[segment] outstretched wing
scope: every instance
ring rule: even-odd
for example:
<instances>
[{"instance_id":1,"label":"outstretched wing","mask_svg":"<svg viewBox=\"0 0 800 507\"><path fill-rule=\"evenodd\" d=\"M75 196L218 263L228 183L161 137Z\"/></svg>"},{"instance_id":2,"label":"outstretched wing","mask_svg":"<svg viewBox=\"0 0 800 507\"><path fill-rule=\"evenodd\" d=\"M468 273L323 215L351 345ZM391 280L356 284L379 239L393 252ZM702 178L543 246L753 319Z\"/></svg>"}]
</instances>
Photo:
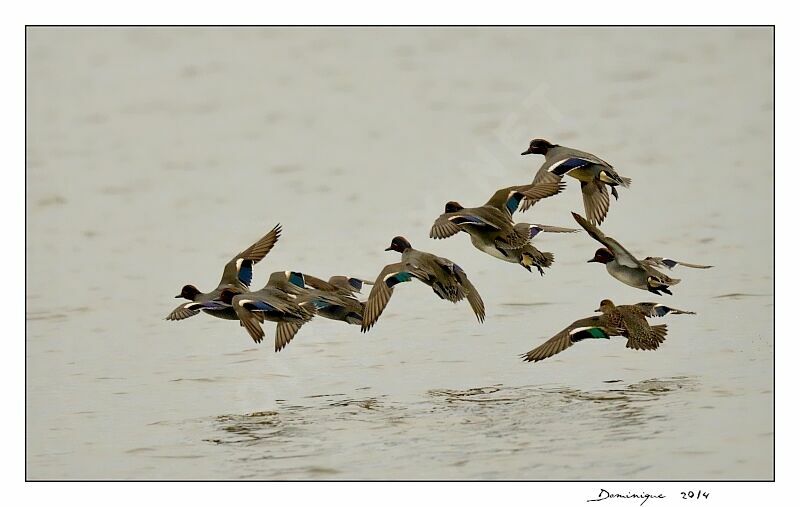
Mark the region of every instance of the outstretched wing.
<instances>
[{"instance_id":1,"label":"outstretched wing","mask_svg":"<svg viewBox=\"0 0 800 507\"><path fill-rule=\"evenodd\" d=\"M275 352L278 352L287 346L305 322L303 321L283 321L277 323L275 339Z\"/></svg>"},{"instance_id":2,"label":"outstretched wing","mask_svg":"<svg viewBox=\"0 0 800 507\"><path fill-rule=\"evenodd\" d=\"M173 310L166 318L166 320L175 321L182 320L198 314L202 310L220 310L230 308L230 306L220 301L210 301L206 302L190 302L182 304Z\"/></svg>"},{"instance_id":3,"label":"outstretched wing","mask_svg":"<svg viewBox=\"0 0 800 507\"><path fill-rule=\"evenodd\" d=\"M587 232L590 236L608 248L614 255L616 259L620 264L633 268L641 267L639 261L618 242L612 238L604 235L600 229L590 223L579 214L572 212L574 218Z\"/></svg>"},{"instance_id":4,"label":"outstretched wing","mask_svg":"<svg viewBox=\"0 0 800 507\"><path fill-rule=\"evenodd\" d=\"M332 292L337 290L337 286L336 286L329 282L307 274L303 274L305 285L306 285L318 290Z\"/></svg>"},{"instance_id":5,"label":"outstretched wing","mask_svg":"<svg viewBox=\"0 0 800 507\"><path fill-rule=\"evenodd\" d=\"M444 213L437 218L432 227L430 233L430 237L436 239L444 239L452 236L458 233L461 229L449 219L454 213Z\"/></svg>"},{"instance_id":6,"label":"outstretched wing","mask_svg":"<svg viewBox=\"0 0 800 507\"><path fill-rule=\"evenodd\" d=\"M258 317L236 301L234 297L233 306L235 311L242 325L254 341L256 343L261 343L265 334L260 324L264 319Z\"/></svg>"},{"instance_id":7,"label":"outstretched wing","mask_svg":"<svg viewBox=\"0 0 800 507\"><path fill-rule=\"evenodd\" d=\"M585 211L589 222L596 224L601 224L606 216L610 205L610 198L605 184L597 181L587 182L581 181L581 188Z\"/></svg>"},{"instance_id":8,"label":"outstretched wing","mask_svg":"<svg viewBox=\"0 0 800 507\"><path fill-rule=\"evenodd\" d=\"M552 226L541 224L533 224L532 229L535 228L537 232L531 231L531 238L540 232L553 233L572 233L580 231L578 230L580 229L562 227L556 226Z\"/></svg>"},{"instance_id":9,"label":"outstretched wing","mask_svg":"<svg viewBox=\"0 0 800 507\"><path fill-rule=\"evenodd\" d=\"M465 272L457 265L453 263L453 271L460 285L462 285L468 301L479 322L484 322L485 318L485 306L477 290L469 280Z\"/></svg>"},{"instance_id":10,"label":"outstretched wing","mask_svg":"<svg viewBox=\"0 0 800 507\"><path fill-rule=\"evenodd\" d=\"M618 334L615 330L610 329L605 326L606 319L602 316L594 316L575 321L566 328L539 346L526 353L521 356L525 361L532 362L537 362L557 354L570 347L575 343L584 339L591 339L608 338L613 335Z\"/></svg>"},{"instance_id":11,"label":"outstretched wing","mask_svg":"<svg viewBox=\"0 0 800 507\"><path fill-rule=\"evenodd\" d=\"M537 184L561 181L561 176L549 171L551 165L549 162L545 161L537 172L532 183Z\"/></svg>"},{"instance_id":12,"label":"outstretched wing","mask_svg":"<svg viewBox=\"0 0 800 507\"><path fill-rule=\"evenodd\" d=\"M257 263L265 257L275 245L279 238L281 233L281 226L279 223L268 233L245 250L235 256L226 265L219 285L235 285L242 284L248 287L252 280L252 271L253 265Z\"/></svg>"},{"instance_id":13,"label":"outstretched wing","mask_svg":"<svg viewBox=\"0 0 800 507\"><path fill-rule=\"evenodd\" d=\"M394 286L401 283L410 281L414 275L407 268L405 264L401 262L385 266L376 279L365 306L364 314L362 322L361 331L366 332L373 326L385 308L393 293Z\"/></svg>"},{"instance_id":14,"label":"outstretched wing","mask_svg":"<svg viewBox=\"0 0 800 507\"><path fill-rule=\"evenodd\" d=\"M621 308L629 308L639 312L646 317L662 317L668 314L696 314L696 312L679 310L679 309L669 307L662 304L650 302L642 302L634 305L622 305Z\"/></svg>"},{"instance_id":15,"label":"outstretched wing","mask_svg":"<svg viewBox=\"0 0 800 507\"><path fill-rule=\"evenodd\" d=\"M301 313L288 295L274 291L265 294L266 290L255 293L249 293L233 297L232 305L242 325L257 344L263 340L265 334L260 324L264 322L264 312L296 316L301 315Z\"/></svg>"},{"instance_id":16,"label":"outstretched wing","mask_svg":"<svg viewBox=\"0 0 800 507\"><path fill-rule=\"evenodd\" d=\"M495 192L485 205L491 207L507 212L511 216L517 211L524 200L528 203L526 209L536 203L538 200L555 195L564 189L566 185L558 178L554 181L549 181L527 185L509 187L501 189Z\"/></svg>"},{"instance_id":17,"label":"outstretched wing","mask_svg":"<svg viewBox=\"0 0 800 507\"><path fill-rule=\"evenodd\" d=\"M703 265L687 263L666 258L658 257L647 257L639 262L654 267L665 267L671 270L674 266L678 265L691 268L702 269L708 269L714 266L709 265Z\"/></svg>"},{"instance_id":18,"label":"outstretched wing","mask_svg":"<svg viewBox=\"0 0 800 507\"><path fill-rule=\"evenodd\" d=\"M548 183L553 183L557 184L561 182L562 177L548 171L549 164L545 161L536 174L532 183L533 185ZM539 200L533 200L525 199L520 206L520 211L525 212Z\"/></svg>"}]
</instances>

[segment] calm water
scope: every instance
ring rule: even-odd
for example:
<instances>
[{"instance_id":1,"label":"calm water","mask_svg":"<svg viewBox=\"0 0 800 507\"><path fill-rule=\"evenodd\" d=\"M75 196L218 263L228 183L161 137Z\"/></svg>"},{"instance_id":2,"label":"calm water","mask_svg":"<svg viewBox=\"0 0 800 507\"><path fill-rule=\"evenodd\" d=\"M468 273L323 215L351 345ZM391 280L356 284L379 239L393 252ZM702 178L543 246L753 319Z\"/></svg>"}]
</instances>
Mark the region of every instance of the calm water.
<instances>
[{"instance_id":1,"label":"calm water","mask_svg":"<svg viewBox=\"0 0 800 507\"><path fill-rule=\"evenodd\" d=\"M424 29L30 29L27 36L27 478L35 479L773 479L773 157L772 32L766 29ZM430 226L449 199L477 206L499 187L528 182L543 159L518 155L535 136L598 153L634 182L613 204L603 229L639 256L656 255L715 265L714 270L675 270L682 282L664 302L699 314L670 316L668 341L656 352L630 352L622 339L582 343L540 364L524 364L518 357L609 297L622 305L657 297L617 283L599 266L585 263L598 245L585 234L537 236L538 248L556 253L556 263L543 278L475 251L464 234L441 242L427 238ZM270 342L256 347L239 325L201 315L180 323L163 321L183 283L214 288L224 262L280 221L286 231L272 253L256 267L255 288L275 269L373 277L398 254L383 251L393 235L404 234L417 247L456 260L468 272L487 304L487 323L479 325L466 304L451 306L420 283L401 286L374 330L363 336L356 327L319 319L304 327L286 350L275 355ZM578 183L571 180L567 191L536 206L518 220L576 227L567 211L583 211Z\"/></svg>"}]
</instances>

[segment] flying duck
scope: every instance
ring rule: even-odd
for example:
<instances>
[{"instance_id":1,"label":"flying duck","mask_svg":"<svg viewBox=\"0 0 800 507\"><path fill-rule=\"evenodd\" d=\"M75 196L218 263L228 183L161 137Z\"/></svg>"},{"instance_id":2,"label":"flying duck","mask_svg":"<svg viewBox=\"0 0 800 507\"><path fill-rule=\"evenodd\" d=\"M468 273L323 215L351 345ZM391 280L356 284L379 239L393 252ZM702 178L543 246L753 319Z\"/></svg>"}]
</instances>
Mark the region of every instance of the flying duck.
<instances>
[{"instance_id":1,"label":"flying duck","mask_svg":"<svg viewBox=\"0 0 800 507\"><path fill-rule=\"evenodd\" d=\"M629 187L631 182L630 178L620 176L611 165L593 154L551 143L543 139L533 139L530 143L528 149L521 155L536 154L541 154L545 156L545 160L534 178L533 183L552 181L559 181L565 175L572 176L580 181L586 215L590 222L596 224L601 224L606 216L610 203L607 187L609 187L613 196L618 200L617 186ZM526 210L536 202L535 201L522 203L522 211Z\"/></svg>"},{"instance_id":2,"label":"flying duck","mask_svg":"<svg viewBox=\"0 0 800 507\"><path fill-rule=\"evenodd\" d=\"M570 347L575 343L587 339L608 339L612 336L623 336L628 338L626 347L636 350L655 350L664 342L667 332L666 324L650 326L646 318L659 317L669 314L694 314L694 312L680 310L663 305L649 302L617 306L610 300L604 299L597 310L601 315L588 317L574 322L541 345L521 356L527 362L536 362L552 356Z\"/></svg>"},{"instance_id":3,"label":"flying duck","mask_svg":"<svg viewBox=\"0 0 800 507\"><path fill-rule=\"evenodd\" d=\"M398 252L402 254L400 262L385 266L376 279L367 301L361 331L366 332L373 326L383 311L392 295L395 285L417 279L431 287L438 297L455 303L466 298L479 321L483 322L485 318L485 309L484 304L477 290L468 279L466 273L456 264L449 260L426 252L415 250L404 237L396 236L385 250Z\"/></svg>"},{"instance_id":4,"label":"flying duck","mask_svg":"<svg viewBox=\"0 0 800 507\"><path fill-rule=\"evenodd\" d=\"M175 298L184 298L190 301L175 308L165 319L175 321L184 319L198 314L201 310L216 317L231 320L237 320L238 318L234 310L218 298L224 289L229 289L235 293L247 292L252 279L254 265L264 258L271 250L279 239L281 232L281 225L277 224L272 230L249 247L235 256L225 265L222 276L217 288L208 293L203 293L193 285L185 285Z\"/></svg>"}]
</instances>

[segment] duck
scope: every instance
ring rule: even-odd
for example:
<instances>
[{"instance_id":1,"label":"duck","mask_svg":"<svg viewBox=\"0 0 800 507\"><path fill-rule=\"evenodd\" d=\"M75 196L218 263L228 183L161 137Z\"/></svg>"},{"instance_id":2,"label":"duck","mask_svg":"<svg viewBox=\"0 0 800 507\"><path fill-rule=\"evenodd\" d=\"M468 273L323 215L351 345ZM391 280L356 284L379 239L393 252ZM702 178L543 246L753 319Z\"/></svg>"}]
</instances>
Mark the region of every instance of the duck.
<instances>
[{"instance_id":1,"label":"duck","mask_svg":"<svg viewBox=\"0 0 800 507\"><path fill-rule=\"evenodd\" d=\"M586 215L589 221L594 224L601 224L607 215L610 203L607 187L616 200L620 198L615 187L620 186L628 189L632 179L618 175L612 165L593 154L551 143L546 140L538 138L530 141L529 148L520 155L539 154L545 155L545 160L534 178L533 183L538 183L552 181L560 181L564 175L568 175L580 181ZM536 201L528 201L522 204L522 211L529 209Z\"/></svg>"},{"instance_id":2,"label":"duck","mask_svg":"<svg viewBox=\"0 0 800 507\"><path fill-rule=\"evenodd\" d=\"M658 295L664 293L672 295L670 286L680 283L680 279L672 278L657 270L656 266L673 264L706 269L713 266L685 263L657 257L649 257L642 260L637 259L616 240L603 234L603 232L580 215L573 212L572 214L575 219L588 233L593 238L605 246L595 251L594 257L586 262L605 264L608 273L618 280L630 286L648 291Z\"/></svg>"},{"instance_id":3,"label":"duck","mask_svg":"<svg viewBox=\"0 0 800 507\"><path fill-rule=\"evenodd\" d=\"M224 267L221 279L217 287L208 293L201 292L196 286L189 284L184 286L181 291L175 298L184 298L190 301L175 308L166 318L166 320L175 321L182 320L197 315L200 311L219 318L229 320L239 320L233 308L220 300L220 296L223 290L228 289L238 294L247 292L252 281L253 271L253 266L264 258L276 244L282 231L281 225L277 224L272 230L246 249L234 256Z\"/></svg>"},{"instance_id":4,"label":"duck","mask_svg":"<svg viewBox=\"0 0 800 507\"><path fill-rule=\"evenodd\" d=\"M350 295L360 294L364 285L374 285L375 282L364 279L341 275L334 275L329 278L328 283L338 289Z\"/></svg>"},{"instance_id":5,"label":"duck","mask_svg":"<svg viewBox=\"0 0 800 507\"><path fill-rule=\"evenodd\" d=\"M312 320L316 313L313 297L303 294L297 295L288 293L278 288L267 285L260 290L244 293L238 293L234 290L226 288L220 293L220 300L233 308L239 321L255 343L261 343L266 334L260 325L265 321L276 322L275 344L275 352L279 352L288 345L303 325Z\"/></svg>"},{"instance_id":6,"label":"duck","mask_svg":"<svg viewBox=\"0 0 800 507\"><path fill-rule=\"evenodd\" d=\"M537 268L540 275L544 274L543 268L551 266L554 260L553 254L549 252L542 252L531 245L530 240L541 232L577 232L577 229L563 228L538 224L514 223L512 217L523 198L537 200L557 194L565 187L560 181L532 185L509 187L497 190L483 206L472 208L466 208L456 201L446 203L444 213L437 218L430 231L430 238L443 239L462 231L468 234L473 245L479 250L501 260L519 264L530 272L532 266Z\"/></svg>"},{"instance_id":7,"label":"duck","mask_svg":"<svg viewBox=\"0 0 800 507\"><path fill-rule=\"evenodd\" d=\"M392 239L390 246L384 251L393 251L401 253L401 262L385 265L377 277L367 299L361 331L366 332L373 327L389 301L397 284L416 279L431 287L436 295L443 299L456 303L466 298L479 322L483 322L485 318L485 306L477 290L468 278L463 269L451 260L425 252L413 249L409 241L400 235Z\"/></svg>"},{"instance_id":8,"label":"duck","mask_svg":"<svg viewBox=\"0 0 800 507\"><path fill-rule=\"evenodd\" d=\"M588 339L609 339L613 336L622 336L627 338L626 347L635 350L656 350L664 341L667 334L667 324L650 326L646 318L661 317L670 314L695 314L695 312L681 310L657 303L647 302L616 306L610 299L603 299L597 311L602 314L577 320L539 346L520 356L527 362L537 362L559 353L580 341Z\"/></svg>"},{"instance_id":9,"label":"duck","mask_svg":"<svg viewBox=\"0 0 800 507\"><path fill-rule=\"evenodd\" d=\"M327 282L319 278L303 273L286 271L271 274L269 285L280 288L288 293L304 295L311 298L318 316L360 326L362 322L365 304L353 296L354 284L359 283L364 284L363 280L339 275L333 277Z\"/></svg>"}]
</instances>

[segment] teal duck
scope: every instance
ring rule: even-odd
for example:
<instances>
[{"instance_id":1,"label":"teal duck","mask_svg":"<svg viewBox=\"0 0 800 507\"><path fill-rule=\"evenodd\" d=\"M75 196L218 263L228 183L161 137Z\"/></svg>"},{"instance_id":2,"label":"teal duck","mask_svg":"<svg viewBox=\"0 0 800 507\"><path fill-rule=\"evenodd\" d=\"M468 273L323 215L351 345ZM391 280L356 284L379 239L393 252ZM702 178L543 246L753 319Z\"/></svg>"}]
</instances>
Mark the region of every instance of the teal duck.
<instances>
[{"instance_id":1,"label":"teal duck","mask_svg":"<svg viewBox=\"0 0 800 507\"><path fill-rule=\"evenodd\" d=\"M497 191L483 206L475 208L464 208L460 203L453 201L446 203L444 213L437 218L430 231L430 238L443 239L462 231L468 234L473 245L479 250L501 260L519 264L529 271L534 265L540 274L544 273L542 268L550 266L555 259L552 253L539 251L530 242L539 232L574 232L578 230L537 224L514 224L512 217L523 198L537 200L557 194L564 187L562 182L548 182L540 184L505 188Z\"/></svg>"},{"instance_id":2,"label":"teal duck","mask_svg":"<svg viewBox=\"0 0 800 507\"><path fill-rule=\"evenodd\" d=\"M361 302L352 295L356 281L363 284L363 280L346 277L332 277L333 283L327 282L321 279L310 275L297 272L286 272L284 273L274 273L270 278L270 285L280 288L286 292L311 298L318 316L351 324L358 325L362 324L365 303Z\"/></svg>"},{"instance_id":3,"label":"teal duck","mask_svg":"<svg viewBox=\"0 0 800 507\"><path fill-rule=\"evenodd\" d=\"M537 362L550 357L570 347L575 343L587 339L609 339L613 336L622 336L627 338L626 347L636 350L655 350L663 343L667 334L667 328L665 324L651 326L647 321L647 318L664 316L668 314L694 314L694 312L680 310L656 303L648 302L617 306L610 300L604 299L597 310L601 315L577 320L541 345L521 356L527 362Z\"/></svg>"},{"instance_id":4,"label":"teal duck","mask_svg":"<svg viewBox=\"0 0 800 507\"><path fill-rule=\"evenodd\" d=\"M367 301L361 331L366 332L374 325L391 298L395 285L404 282L408 282L415 278L431 287L438 297L455 303L466 298L479 321L483 322L485 318L485 309L484 304L477 290L469 280L461 267L449 260L426 252L415 250L405 238L397 235L386 250L402 253L401 261L384 267L376 279Z\"/></svg>"},{"instance_id":5,"label":"teal duck","mask_svg":"<svg viewBox=\"0 0 800 507\"><path fill-rule=\"evenodd\" d=\"M659 295L663 292L671 295L672 293L669 287L680 282L680 279L672 278L657 270L654 266L663 265L680 265L697 268L709 268L713 266L684 263L658 257L649 257L643 260L638 260L616 240L604 234L595 226L578 214L573 212L572 214L575 219L587 232L591 237L605 246L595 251L594 257L586 262L597 262L605 265L609 274L620 281L630 286L652 292Z\"/></svg>"},{"instance_id":6,"label":"teal duck","mask_svg":"<svg viewBox=\"0 0 800 507\"><path fill-rule=\"evenodd\" d=\"M620 176L611 165L593 154L551 143L543 139L533 139L529 144L528 149L521 155L536 154L541 154L545 156L545 160L534 178L533 183L553 181L560 181L565 174L580 180L586 215L590 222L596 224L601 224L607 214L610 203L607 187L611 189L613 197L618 200L617 186L628 188L631 182L630 178ZM536 201L530 201L522 204L522 211L526 210Z\"/></svg>"},{"instance_id":7,"label":"teal duck","mask_svg":"<svg viewBox=\"0 0 800 507\"><path fill-rule=\"evenodd\" d=\"M208 293L203 293L193 285L185 285L182 289L180 294L174 297L188 299L190 303L184 303L173 310L165 319L174 321L181 320L195 315L202 311L216 317L231 320L237 320L238 318L234 310L228 305L221 302L219 298L223 290L228 289L236 293L243 293L248 291L253 275L253 266L263 259L271 250L279 239L281 232L281 227L279 223L268 233L249 247L235 256L225 265L221 279L216 289Z\"/></svg>"}]
</instances>

